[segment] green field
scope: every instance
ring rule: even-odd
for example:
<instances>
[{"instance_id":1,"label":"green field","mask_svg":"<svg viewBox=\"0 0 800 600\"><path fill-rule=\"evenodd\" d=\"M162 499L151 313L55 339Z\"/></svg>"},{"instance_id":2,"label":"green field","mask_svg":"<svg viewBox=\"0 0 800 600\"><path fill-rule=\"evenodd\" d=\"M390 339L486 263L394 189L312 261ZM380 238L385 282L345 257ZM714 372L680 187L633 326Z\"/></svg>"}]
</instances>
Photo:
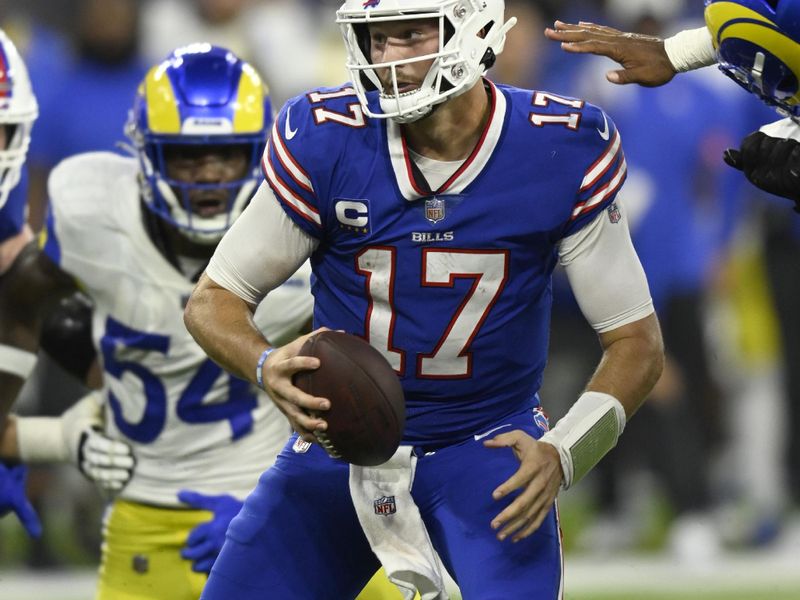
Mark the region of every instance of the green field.
<instances>
[{"instance_id":1,"label":"green field","mask_svg":"<svg viewBox=\"0 0 800 600\"><path fill-rule=\"evenodd\" d=\"M800 535L794 545L756 550L730 550L710 564L676 564L661 549L670 512L662 505L654 503L650 525L637 549L626 553L612 553L598 556L579 552L573 543L582 528L588 525L593 509L585 497L575 496L561 503L561 519L565 537L565 600L800 600ZM94 595L96 557L78 540L67 518L56 512L46 523L45 531L55 554L63 561L61 571L29 571L24 568L24 557L30 541L14 519L0 519L0 600L90 600ZM85 519L93 527L99 527L99 515ZM451 600L460 600L460 596L454 592Z\"/></svg>"}]
</instances>

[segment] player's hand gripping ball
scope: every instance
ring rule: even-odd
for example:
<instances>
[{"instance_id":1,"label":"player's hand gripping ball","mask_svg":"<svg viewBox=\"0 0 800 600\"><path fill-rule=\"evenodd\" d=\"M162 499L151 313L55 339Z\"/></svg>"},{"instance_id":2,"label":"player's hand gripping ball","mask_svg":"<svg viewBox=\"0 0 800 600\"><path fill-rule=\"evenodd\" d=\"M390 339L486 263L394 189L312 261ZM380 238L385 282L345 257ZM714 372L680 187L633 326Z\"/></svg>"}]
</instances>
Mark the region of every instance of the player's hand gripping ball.
<instances>
[{"instance_id":1,"label":"player's hand gripping ball","mask_svg":"<svg viewBox=\"0 0 800 600\"><path fill-rule=\"evenodd\" d=\"M294 375L294 384L307 393L329 399L331 405L329 410L313 414L326 420L328 427L326 431L316 433L317 440L332 457L339 458L356 465L371 466L382 464L392 457L401 442L405 421L405 398L397 375L382 354L361 338L337 331L325 331L307 339L300 351L300 355L317 357L320 361L319 369L299 372Z\"/></svg>"}]
</instances>

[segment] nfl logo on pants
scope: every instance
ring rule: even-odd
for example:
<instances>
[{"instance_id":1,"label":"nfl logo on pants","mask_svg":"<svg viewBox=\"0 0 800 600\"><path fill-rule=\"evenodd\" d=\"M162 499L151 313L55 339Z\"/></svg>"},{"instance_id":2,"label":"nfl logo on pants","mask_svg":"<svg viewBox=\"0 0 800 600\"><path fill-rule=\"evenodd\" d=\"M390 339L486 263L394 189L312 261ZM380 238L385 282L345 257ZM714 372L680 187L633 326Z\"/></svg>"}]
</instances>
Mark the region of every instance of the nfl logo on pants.
<instances>
[{"instance_id":1,"label":"nfl logo on pants","mask_svg":"<svg viewBox=\"0 0 800 600\"><path fill-rule=\"evenodd\" d=\"M382 496L374 501L374 511L376 515L381 515L385 516L397 513L396 512L396 505L395 496Z\"/></svg>"}]
</instances>

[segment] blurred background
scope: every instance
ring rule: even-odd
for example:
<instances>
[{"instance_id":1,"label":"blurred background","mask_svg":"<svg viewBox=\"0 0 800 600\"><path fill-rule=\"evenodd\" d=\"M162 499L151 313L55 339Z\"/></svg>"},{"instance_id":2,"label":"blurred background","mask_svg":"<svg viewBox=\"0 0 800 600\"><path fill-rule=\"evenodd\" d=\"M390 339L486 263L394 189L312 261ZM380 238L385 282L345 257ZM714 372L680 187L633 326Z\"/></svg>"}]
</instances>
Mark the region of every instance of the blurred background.
<instances>
[{"instance_id":1,"label":"blurred background","mask_svg":"<svg viewBox=\"0 0 800 600\"><path fill-rule=\"evenodd\" d=\"M664 332L668 358L664 376L612 452L581 485L561 496L560 507L566 551L566 598L572 600L627 599L800 599L800 440L791 434L800 429L800 313L793 310L800 298L800 219L785 201L762 194L722 161L722 151L777 116L713 68L682 75L660 89L611 86L603 77L613 64L606 59L565 54L541 33L556 18L567 21L587 20L663 37L702 24L702 0L507 0L506 14L520 19L490 76L495 81L583 98L603 107L621 130L630 176L619 197L629 214L633 238L647 273ZM269 84L274 107L308 88L345 82L344 53L333 15L337 0L0 0L0 25L16 41L26 59L40 107L29 156L32 227L40 229L46 204L46 177L52 167L68 155L91 150L122 151L123 126L136 86L148 67L177 46L198 40L226 45L261 69ZM44 538L30 541L13 517L0 520L0 596L1 600L92 598L104 499L70 466L31 469L28 492L44 520ZM560 418L581 391L601 353L595 334L584 322L562 276L557 273L550 359L541 398L552 419ZM81 387L46 359L40 362L15 411L28 414L58 414L82 393Z\"/></svg>"}]
</instances>

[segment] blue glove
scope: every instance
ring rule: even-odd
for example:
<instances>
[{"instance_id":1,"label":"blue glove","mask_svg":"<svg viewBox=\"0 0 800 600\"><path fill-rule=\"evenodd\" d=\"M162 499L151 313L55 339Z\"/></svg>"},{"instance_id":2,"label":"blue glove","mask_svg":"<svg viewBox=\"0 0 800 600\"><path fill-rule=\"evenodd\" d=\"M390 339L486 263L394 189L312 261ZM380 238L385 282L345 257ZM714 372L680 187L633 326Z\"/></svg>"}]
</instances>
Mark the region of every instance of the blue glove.
<instances>
[{"instance_id":1,"label":"blue glove","mask_svg":"<svg viewBox=\"0 0 800 600\"><path fill-rule=\"evenodd\" d=\"M25 495L25 481L27 473L27 467L22 464L10 467L0 462L0 518L11 511L15 512L23 526L31 537L40 537L42 532L41 523L33 507Z\"/></svg>"},{"instance_id":2,"label":"blue glove","mask_svg":"<svg viewBox=\"0 0 800 600\"><path fill-rule=\"evenodd\" d=\"M186 545L180 555L185 559L193 561L192 570L196 572L209 573L225 541L225 536L229 523L239 512L244 503L229 495L207 495L189 490L180 490L177 499L193 508L207 510L213 513L212 520L200 524L191 531L187 539Z\"/></svg>"}]
</instances>

